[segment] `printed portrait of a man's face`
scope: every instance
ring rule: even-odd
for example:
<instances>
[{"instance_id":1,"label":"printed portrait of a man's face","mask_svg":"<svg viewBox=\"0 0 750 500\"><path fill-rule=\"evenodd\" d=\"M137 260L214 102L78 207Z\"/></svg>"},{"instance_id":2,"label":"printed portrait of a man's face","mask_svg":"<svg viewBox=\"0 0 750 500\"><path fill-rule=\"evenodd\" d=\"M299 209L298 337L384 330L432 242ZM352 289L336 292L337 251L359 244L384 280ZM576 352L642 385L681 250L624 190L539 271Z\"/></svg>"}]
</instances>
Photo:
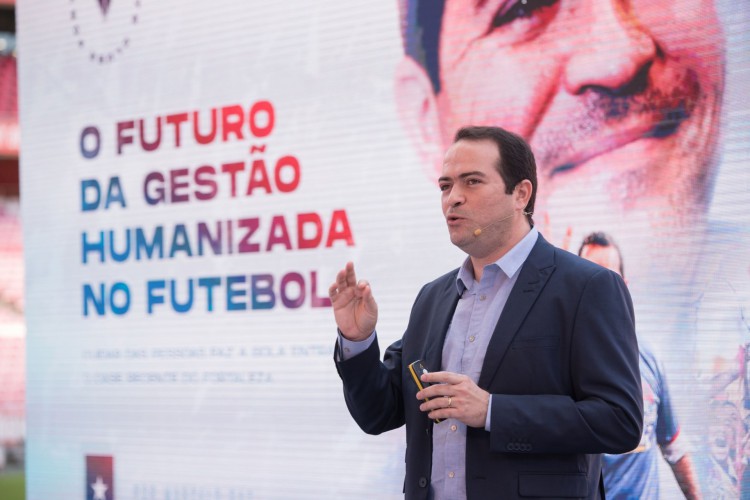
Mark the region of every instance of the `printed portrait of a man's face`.
<instances>
[{"instance_id":1,"label":"printed portrait of a man's face","mask_svg":"<svg viewBox=\"0 0 750 500\"><path fill-rule=\"evenodd\" d=\"M520 134L530 142L538 163L539 183L535 220L546 236L559 245L574 234L574 242L589 230L621 230L617 235L628 246L629 233L638 232L638 239L655 238L666 226L676 230L689 227L706 212L717 167L717 148L724 81L723 36L712 0L637 0L630 2L607 0L458 0L401 2L406 58L397 75L397 92L401 116L428 169L438 173L443 158L437 153L449 145L456 130L463 125L498 125Z\"/></svg>"}]
</instances>

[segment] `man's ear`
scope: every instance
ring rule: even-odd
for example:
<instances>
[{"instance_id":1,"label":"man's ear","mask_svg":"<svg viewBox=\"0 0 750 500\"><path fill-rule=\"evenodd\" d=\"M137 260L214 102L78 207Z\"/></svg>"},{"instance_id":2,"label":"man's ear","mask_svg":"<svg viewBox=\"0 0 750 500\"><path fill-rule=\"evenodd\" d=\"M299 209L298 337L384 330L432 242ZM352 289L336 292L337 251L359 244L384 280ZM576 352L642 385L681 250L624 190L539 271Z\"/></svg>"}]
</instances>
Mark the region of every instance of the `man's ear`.
<instances>
[{"instance_id":1,"label":"man's ear","mask_svg":"<svg viewBox=\"0 0 750 500\"><path fill-rule=\"evenodd\" d=\"M410 57L406 56L397 66L395 82L395 93L399 116L403 127L417 152L430 180L436 182L442 170L443 156L443 147L436 100L431 81L423 68Z\"/></svg>"},{"instance_id":2,"label":"man's ear","mask_svg":"<svg viewBox=\"0 0 750 500\"><path fill-rule=\"evenodd\" d=\"M514 195L516 199L517 208L524 211L531 197L532 191L532 185L531 181L527 179L524 179L517 183L514 189Z\"/></svg>"}]
</instances>

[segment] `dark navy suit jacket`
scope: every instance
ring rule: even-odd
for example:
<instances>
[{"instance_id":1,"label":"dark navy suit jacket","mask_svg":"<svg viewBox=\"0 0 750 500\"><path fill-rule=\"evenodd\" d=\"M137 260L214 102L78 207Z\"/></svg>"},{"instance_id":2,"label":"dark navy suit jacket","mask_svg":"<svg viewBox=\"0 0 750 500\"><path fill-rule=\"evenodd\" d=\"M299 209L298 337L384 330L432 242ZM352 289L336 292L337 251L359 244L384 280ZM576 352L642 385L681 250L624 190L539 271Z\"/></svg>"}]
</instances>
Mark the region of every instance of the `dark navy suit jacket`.
<instances>
[{"instance_id":1,"label":"dark navy suit jacket","mask_svg":"<svg viewBox=\"0 0 750 500\"><path fill-rule=\"evenodd\" d=\"M490 341L478 385L492 394L491 433L481 428L468 428L466 448L466 484L468 500L534 498L601 498L601 453L624 453L638 446L643 419L642 398L632 303L624 281L617 274L550 245L540 236L521 270ZM418 407L416 389L406 365L421 358L429 371L440 371L443 343L458 300L455 270L424 286L415 300L408 325L402 339L389 346L381 363L377 341L365 352L335 365L344 383L345 401L354 419L366 433L377 434L406 425L406 474L404 488L406 499L428 499L431 470L432 431L433 423Z\"/></svg>"}]
</instances>

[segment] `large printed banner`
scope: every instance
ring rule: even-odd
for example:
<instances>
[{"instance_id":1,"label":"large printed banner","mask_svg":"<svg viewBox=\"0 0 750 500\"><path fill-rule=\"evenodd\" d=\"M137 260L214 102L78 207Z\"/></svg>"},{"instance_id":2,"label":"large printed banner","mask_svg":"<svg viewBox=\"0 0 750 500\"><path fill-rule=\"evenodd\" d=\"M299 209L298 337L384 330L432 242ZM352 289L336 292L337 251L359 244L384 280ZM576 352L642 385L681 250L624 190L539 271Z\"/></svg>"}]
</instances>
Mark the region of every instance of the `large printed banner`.
<instances>
[{"instance_id":1,"label":"large printed banner","mask_svg":"<svg viewBox=\"0 0 750 500\"><path fill-rule=\"evenodd\" d=\"M381 310L377 333L383 346L399 338L420 285L460 265L465 256L448 242L436 184L444 151L457 127L468 124L500 125L527 137L537 157L540 184L534 219L546 239L575 253L591 232L605 232L618 244L636 309L647 420L641 445L631 454L611 460L610 482L626 498L679 498L682 490L701 489L705 498L736 498L750 490L750 349L750 277L748 235L750 137L748 91L750 7L727 0L633 1L426 1L273 2L109 0L18 3L21 146L21 197L26 274L27 426L28 499L183 499L400 498L403 481L404 433L367 436L349 418L331 357L336 333L327 290L337 271L349 260L372 285Z\"/></svg>"}]
</instances>

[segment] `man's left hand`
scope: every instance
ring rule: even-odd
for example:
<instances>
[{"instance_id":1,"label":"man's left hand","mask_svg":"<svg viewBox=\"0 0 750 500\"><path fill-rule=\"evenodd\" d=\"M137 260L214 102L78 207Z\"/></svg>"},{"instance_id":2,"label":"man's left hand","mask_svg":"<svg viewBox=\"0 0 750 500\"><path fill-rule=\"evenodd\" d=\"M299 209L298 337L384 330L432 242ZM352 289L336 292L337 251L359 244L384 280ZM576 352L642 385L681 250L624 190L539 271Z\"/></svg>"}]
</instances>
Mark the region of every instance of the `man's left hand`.
<instances>
[{"instance_id":1,"label":"man's left hand","mask_svg":"<svg viewBox=\"0 0 750 500\"><path fill-rule=\"evenodd\" d=\"M490 394L477 386L468 376L449 372L435 372L424 374L420 377L423 382L434 384L418 392L416 396L418 400L431 399L420 404L420 410L427 412L430 419L443 419L454 418L471 427L484 428L489 404Z\"/></svg>"}]
</instances>

